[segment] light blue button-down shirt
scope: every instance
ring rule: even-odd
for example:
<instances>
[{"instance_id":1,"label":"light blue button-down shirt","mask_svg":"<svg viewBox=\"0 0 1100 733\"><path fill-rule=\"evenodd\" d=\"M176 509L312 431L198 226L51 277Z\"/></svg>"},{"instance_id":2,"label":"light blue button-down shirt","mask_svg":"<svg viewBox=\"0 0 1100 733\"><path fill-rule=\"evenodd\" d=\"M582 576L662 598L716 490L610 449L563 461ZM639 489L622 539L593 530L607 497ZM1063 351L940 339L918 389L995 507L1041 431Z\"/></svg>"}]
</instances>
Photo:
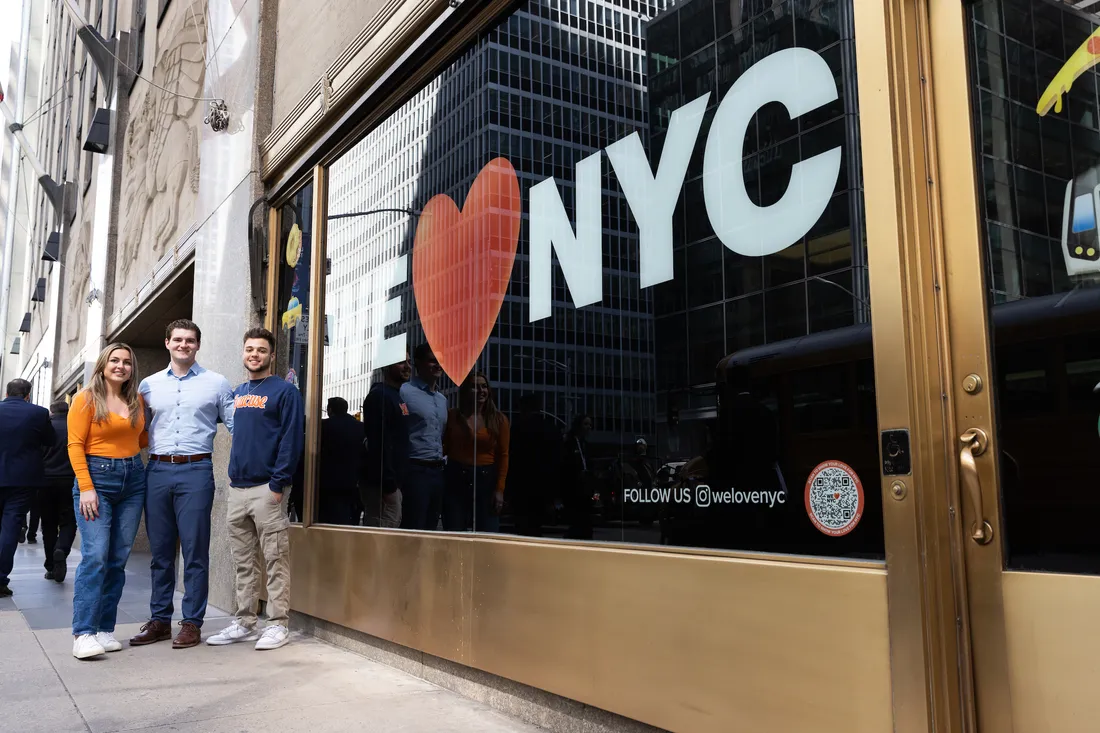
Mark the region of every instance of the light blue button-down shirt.
<instances>
[{"instance_id":1,"label":"light blue button-down shirt","mask_svg":"<svg viewBox=\"0 0 1100 733\"><path fill-rule=\"evenodd\" d=\"M177 377L171 367L152 374L141 382L140 391L151 414L149 425L149 449L151 454L168 455L193 455L213 452L213 444L218 422L224 423L231 434L233 429L233 400L232 387L225 377L194 364L184 377Z\"/></svg>"},{"instance_id":2,"label":"light blue button-down shirt","mask_svg":"<svg viewBox=\"0 0 1100 733\"><path fill-rule=\"evenodd\" d=\"M400 388L400 394L409 408L408 422L410 438L410 458L421 460L443 460L442 444L443 431L446 425L448 414L447 398L440 392L430 390L427 384L418 377L414 377Z\"/></svg>"}]
</instances>

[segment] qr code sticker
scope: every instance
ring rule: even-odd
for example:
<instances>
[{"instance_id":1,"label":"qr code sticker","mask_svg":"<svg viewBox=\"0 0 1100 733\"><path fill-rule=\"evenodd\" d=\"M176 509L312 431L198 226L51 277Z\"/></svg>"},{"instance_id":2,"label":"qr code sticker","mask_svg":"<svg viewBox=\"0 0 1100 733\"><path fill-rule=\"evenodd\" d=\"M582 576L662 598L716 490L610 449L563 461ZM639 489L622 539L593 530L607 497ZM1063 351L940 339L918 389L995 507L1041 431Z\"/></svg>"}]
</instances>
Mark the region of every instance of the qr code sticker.
<instances>
[{"instance_id":1,"label":"qr code sticker","mask_svg":"<svg viewBox=\"0 0 1100 733\"><path fill-rule=\"evenodd\" d=\"M824 466L814 475L808 488L807 507L815 524L826 534L846 534L858 519L862 512L860 488L851 473L840 466Z\"/></svg>"}]
</instances>

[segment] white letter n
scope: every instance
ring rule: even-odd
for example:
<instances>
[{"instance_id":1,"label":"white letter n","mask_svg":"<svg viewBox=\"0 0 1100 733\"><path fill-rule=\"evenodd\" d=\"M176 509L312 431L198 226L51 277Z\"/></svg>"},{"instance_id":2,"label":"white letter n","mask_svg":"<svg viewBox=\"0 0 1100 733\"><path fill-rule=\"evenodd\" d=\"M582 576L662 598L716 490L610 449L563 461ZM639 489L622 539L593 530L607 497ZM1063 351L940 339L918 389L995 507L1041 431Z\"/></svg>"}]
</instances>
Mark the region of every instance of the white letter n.
<instances>
[{"instance_id":1,"label":"white letter n","mask_svg":"<svg viewBox=\"0 0 1100 733\"><path fill-rule=\"evenodd\" d=\"M530 291L529 320L533 322L550 316L552 309L551 285L552 281L551 248L555 250L575 307L579 308L602 301L602 227L601 152L597 152L578 162L576 169L576 197L577 226L575 235L560 196L555 179L551 177L533 186L530 192L530 251L529 274Z\"/></svg>"}]
</instances>

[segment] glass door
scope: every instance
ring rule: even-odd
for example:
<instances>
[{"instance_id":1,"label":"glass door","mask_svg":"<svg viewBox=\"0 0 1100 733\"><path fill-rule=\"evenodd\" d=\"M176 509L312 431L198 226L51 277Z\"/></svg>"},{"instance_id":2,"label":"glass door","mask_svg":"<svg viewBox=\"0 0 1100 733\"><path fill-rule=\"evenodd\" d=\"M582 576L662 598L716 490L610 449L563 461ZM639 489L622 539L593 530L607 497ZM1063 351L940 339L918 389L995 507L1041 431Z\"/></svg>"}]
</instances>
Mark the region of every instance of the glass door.
<instances>
[{"instance_id":1,"label":"glass door","mask_svg":"<svg viewBox=\"0 0 1100 733\"><path fill-rule=\"evenodd\" d=\"M1100 237L1096 213L1100 207L1100 16L1097 2L1062 3L1052 0L986 0L949 11L941 8L933 42L939 64L935 84L943 180L948 339L951 355L947 376L957 474L960 558L964 561L978 731L1094 731L1100 702L1095 694L1100 642L1094 615L1100 603L1100 495L1096 489L1100 468ZM972 127L970 138L958 134L963 119ZM940 70L966 69L965 83L957 72Z\"/></svg>"}]
</instances>

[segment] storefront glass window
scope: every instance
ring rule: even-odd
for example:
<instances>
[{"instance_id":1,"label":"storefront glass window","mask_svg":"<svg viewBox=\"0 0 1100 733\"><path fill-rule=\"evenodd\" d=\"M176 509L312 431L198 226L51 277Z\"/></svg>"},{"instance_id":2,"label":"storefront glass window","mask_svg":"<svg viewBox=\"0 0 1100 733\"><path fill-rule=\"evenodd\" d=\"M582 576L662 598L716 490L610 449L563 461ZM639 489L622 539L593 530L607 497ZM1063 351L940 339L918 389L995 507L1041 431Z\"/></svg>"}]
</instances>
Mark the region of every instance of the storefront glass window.
<instances>
[{"instance_id":1,"label":"storefront glass window","mask_svg":"<svg viewBox=\"0 0 1100 733\"><path fill-rule=\"evenodd\" d=\"M712 0L646 3L594 0L582 20L548 0L529 0L329 167L326 314L331 339L324 349L322 401L357 416L367 443L355 458L333 423L323 436L319 508L330 522L725 549L763 550L882 559L883 537L871 346L851 1L748 3Z\"/></svg>"},{"instance_id":2,"label":"storefront glass window","mask_svg":"<svg viewBox=\"0 0 1100 733\"><path fill-rule=\"evenodd\" d=\"M1091 488L1100 469L1100 249L1096 212L1100 204L1100 119L1097 64L1100 59L1100 18L1088 3L1071 4L1041 0L984 0L969 7L971 90L989 300L993 350L1005 554L1008 569L1100 574L1100 545L1095 528L1100 520L1100 504Z\"/></svg>"},{"instance_id":3,"label":"storefront glass window","mask_svg":"<svg viewBox=\"0 0 1100 733\"><path fill-rule=\"evenodd\" d=\"M305 399L308 368L308 331L310 320L310 288L311 276L313 204L313 184L304 187L280 208L279 253L280 261L276 263L279 275L276 309L276 375L297 386ZM299 463L292 490L289 511L293 521L300 521L303 515L304 481L304 457Z\"/></svg>"}]
</instances>

